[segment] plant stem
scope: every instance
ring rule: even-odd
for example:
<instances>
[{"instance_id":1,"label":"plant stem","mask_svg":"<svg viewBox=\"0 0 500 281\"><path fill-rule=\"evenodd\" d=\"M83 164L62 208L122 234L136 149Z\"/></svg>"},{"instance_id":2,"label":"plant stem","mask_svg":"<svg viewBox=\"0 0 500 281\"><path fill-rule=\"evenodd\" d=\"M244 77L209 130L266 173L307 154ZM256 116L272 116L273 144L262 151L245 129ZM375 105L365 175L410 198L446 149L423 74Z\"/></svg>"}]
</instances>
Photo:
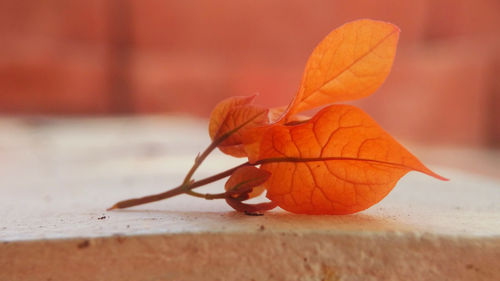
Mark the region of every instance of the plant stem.
<instances>
[{"instance_id":1,"label":"plant stem","mask_svg":"<svg viewBox=\"0 0 500 281\"><path fill-rule=\"evenodd\" d=\"M199 197L199 196L188 193L190 191L195 188L214 182L229 176L236 170L241 167L251 164L247 162L232 168L225 171L198 181L193 182L186 186L181 185L165 192L157 194L147 196L139 198L130 199L118 202L108 209L109 210L126 208L170 198L178 195L184 193L194 196Z\"/></svg>"},{"instance_id":2,"label":"plant stem","mask_svg":"<svg viewBox=\"0 0 500 281\"><path fill-rule=\"evenodd\" d=\"M249 164L248 162L223 172L199 181L192 181L191 179L195 172L210 153L229 137L267 111L262 111L247 120L238 126L216 138L203 152L202 154L197 156L193 165L186 175L181 185L163 193L132 199L121 201L115 204L107 210L119 209L126 208L143 204L161 200L173 197L183 193L198 197L198 193L190 192L193 188L199 187L226 177L232 174L238 168ZM229 117L227 115L224 121ZM218 131L216 135L217 137Z\"/></svg>"},{"instance_id":3,"label":"plant stem","mask_svg":"<svg viewBox=\"0 0 500 281\"><path fill-rule=\"evenodd\" d=\"M185 192L185 186L181 185L177 187L162 193L147 196L139 198L130 199L118 202L111 207L106 210L121 209L139 205L157 201L165 199L181 194Z\"/></svg>"},{"instance_id":4,"label":"plant stem","mask_svg":"<svg viewBox=\"0 0 500 281\"><path fill-rule=\"evenodd\" d=\"M193 190L191 190L184 192L187 194L195 197L202 198L207 200L220 199L225 199L227 195L226 192L222 193L210 194L208 193L204 194L192 191Z\"/></svg>"},{"instance_id":5,"label":"plant stem","mask_svg":"<svg viewBox=\"0 0 500 281\"><path fill-rule=\"evenodd\" d=\"M264 113L264 111L253 116L238 126L216 138L205 150L202 154L197 156L194 164L185 177L182 185L186 190L190 189L188 184L197 169L210 153L216 148L224 141L236 132L245 126ZM226 120L228 117L226 115ZM222 127L218 129L220 130L222 128ZM217 132L216 135L217 137Z\"/></svg>"}]
</instances>

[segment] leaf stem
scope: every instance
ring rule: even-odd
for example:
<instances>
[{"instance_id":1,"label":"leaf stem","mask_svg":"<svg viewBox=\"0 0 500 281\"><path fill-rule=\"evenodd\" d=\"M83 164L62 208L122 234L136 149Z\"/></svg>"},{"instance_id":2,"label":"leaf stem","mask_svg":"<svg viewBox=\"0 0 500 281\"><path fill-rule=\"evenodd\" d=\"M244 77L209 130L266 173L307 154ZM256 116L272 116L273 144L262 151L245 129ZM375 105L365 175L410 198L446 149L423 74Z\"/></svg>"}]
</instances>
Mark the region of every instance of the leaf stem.
<instances>
[{"instance_id":1,"label":"leaf stem","mask_svg":"<svg viewBox=\"0 0 500 281\"><path fill-rule=\"evenodd\" d=\"M202 154L196 157L194 165L192 167L185 177L185 178L182 184L187 191L189 188L189 183L191 179L195 172L201 164L212 151L220 144L236 132L242 128L247 125L259 116L265 112L260 112L247 120L243 123L229 131L223 134L219 137L214 140L205 150Z\"/></svg>"},{"instance_id":2,"label":"leaf stem","mask_svg":"<svg viewBox=\"0 0 500 281\"><path fill-rule=\"evenodd\" d=\"M226 177L232 174L238 168L249 164L248 162L210 177L197 181L192 181L191 179L197 169L211 152L220 144L233 134L245 126L264 113L265 112L260 112L253 116L240 125L216 138L203 152L202 154L197 156L193 165L186 175L181 185L165 192L139 198L130 199L118 202L108 209L109 210L126 208L143 204L157 201L173 197L178 195L184 193L194 196L195 193L190 193L191 190L197 187L202 186Z\"/></svg>"},{"instance_id":3,"label":"leaf stem","mask_svg":"<svg viewBox=\"0 0 500 281\"><path fill-rule=\"evenodd\" d=\"M130 199L118 202L108 209L108 210L128 208L131 207L170 198L179 195L183 193L197 197L200 197L188 192L192 190L192 189L203 186L210 183L214 182L229 176L236 170L241 167L251 164L247 162L242 164L217 174L203 179L198 181L194 181L186 187L186 186L181 185L165 192L157 194L147 196L139 198Z\"/></svg>"},{"instance_id":4,"label":"leaf stem","mask_svg":"<svg viewBox=\"0 0 500 281\"><path fill-rule=\"evenodd\" d=\"M206 193L205 194L196 192L191 190L184 192L187 194L195 197L202 198L207 200L220 199L224 199L227 197L227 193L226 192L222 193L218 193L214 194Z\"/></svg>"}]
</instances>

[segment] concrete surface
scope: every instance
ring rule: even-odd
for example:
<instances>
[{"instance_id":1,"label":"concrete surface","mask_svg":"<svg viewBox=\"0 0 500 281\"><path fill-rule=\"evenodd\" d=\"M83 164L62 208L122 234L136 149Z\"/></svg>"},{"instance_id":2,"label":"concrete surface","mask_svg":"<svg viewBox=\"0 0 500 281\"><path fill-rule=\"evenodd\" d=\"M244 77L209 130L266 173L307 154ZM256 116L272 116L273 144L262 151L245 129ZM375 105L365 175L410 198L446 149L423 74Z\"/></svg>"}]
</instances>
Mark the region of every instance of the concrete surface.
<instances>
[{"instance_id":1,"label":"concrete surface","mask_svg":"<svg viewBox=\"0 0 500 281\"><path fill-rule=\"evenodd\" d=\"M192 163L194 156L208 144L206 123L186 118L60 119L0 119L0 276L0 280L285 280L500 280L500 180L455 169L432 165L432 159L421 159L439 173L450 178L451 182L441 182L419 173L411 173L401 180L392 193L379 204L359 214L347 216L318 216L294 215L277 209L257 218L233 212L223 201L208 201L186 196L124 210L108 212L104 210L118 200L160 192L179 183ZM204 177L241 162L216 153L202 166L196 178ZM201 191L222 191L224 182L217 182ZM486 163L496 165L500 159L495 158ZM419 150L411 149L418 156Z\"/></svg>"}]
</instances>

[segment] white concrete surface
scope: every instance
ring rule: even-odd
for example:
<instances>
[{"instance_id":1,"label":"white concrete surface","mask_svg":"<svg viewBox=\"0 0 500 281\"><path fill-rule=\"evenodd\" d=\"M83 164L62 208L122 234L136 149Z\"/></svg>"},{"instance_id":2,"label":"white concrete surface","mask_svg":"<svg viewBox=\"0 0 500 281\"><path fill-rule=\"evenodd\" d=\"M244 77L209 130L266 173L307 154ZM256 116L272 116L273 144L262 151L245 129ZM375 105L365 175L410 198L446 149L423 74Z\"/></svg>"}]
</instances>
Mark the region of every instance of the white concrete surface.
<instances>
[{"instance_id":1,"label":"white concrete surface","mask_svg":"<svg viewBox=\"0 0 500 281\"><path fill-rule=\"evenodd\" d=\"M364 212L348 216L318 216L296 215L276 209L259 218L233 212L223 201L208 201L186 196L124 210L105 212L106 208L119 200L161 192L180 183L196 156L209 142L204 122L183 118L125 118L121 119L29 119L0 119L0 280L500 280L500 180L445 167L429 166L452 181L442 182L418 173L411 173L400 181L392 193L380 203ZM217 153L202 166L196 178L207 176L241 162ZM223 191L223 181L209 186L201 191ZM428 164L433 159L420 159Z\"/></svg>"}]
</instances>

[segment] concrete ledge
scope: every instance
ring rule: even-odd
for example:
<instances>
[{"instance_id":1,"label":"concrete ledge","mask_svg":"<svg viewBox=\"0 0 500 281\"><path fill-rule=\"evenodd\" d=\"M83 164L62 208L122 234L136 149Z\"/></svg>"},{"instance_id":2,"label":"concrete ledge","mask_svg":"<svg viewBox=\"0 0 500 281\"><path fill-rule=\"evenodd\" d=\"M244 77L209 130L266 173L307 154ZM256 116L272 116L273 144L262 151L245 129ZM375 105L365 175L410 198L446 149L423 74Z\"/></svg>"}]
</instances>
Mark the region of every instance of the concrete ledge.
<instances>
[{"instance_id":1,"label":"concrete ledge","mask_svg":"<svg viewBox=\"0 0 500 281\"><path fill-rule=\"evenodd\" d=\"M498 239L488 238L480 239L453 237L439 237L432 235L412 235L397 233L374 234L370 233L309 233L261 231L259 227L256 232L224 233L201 233L124 236L88 239L44 240L2 244L0 258L2 266L0 280L493 280L500 275L498 264L500 247Z\"/></svg>"},{"instance_id":2,"label":"concrete ledge","mask_svg":"<svg viewBox=\"0 0 500 281\"><path fill-rule=\"evenodd\" d=\"M499 180L447 168L435 168L442 174L451 178L452 182L441 182L417 173L411 173L401 181L387 198L377 205L362 213L348 216L310 216L290 214L277 209L261 217L252 217L234 212L222 202L201 200L184 196L127 210L108 212L103 210L117 200L159 192L179 183L197 151L202 150L208 141L203 123L187 119L171 119L139 118L135 119L52 120L29 122L17 119L12 120L0 119L0 193L0 280L300 280L496 280L500 274L500 186ZM238 163L219 154L209 159L211 164L201 167L199 178ZM204 191L220 191L223 183L214 183Z\"/></svg>"}]
</instances>

